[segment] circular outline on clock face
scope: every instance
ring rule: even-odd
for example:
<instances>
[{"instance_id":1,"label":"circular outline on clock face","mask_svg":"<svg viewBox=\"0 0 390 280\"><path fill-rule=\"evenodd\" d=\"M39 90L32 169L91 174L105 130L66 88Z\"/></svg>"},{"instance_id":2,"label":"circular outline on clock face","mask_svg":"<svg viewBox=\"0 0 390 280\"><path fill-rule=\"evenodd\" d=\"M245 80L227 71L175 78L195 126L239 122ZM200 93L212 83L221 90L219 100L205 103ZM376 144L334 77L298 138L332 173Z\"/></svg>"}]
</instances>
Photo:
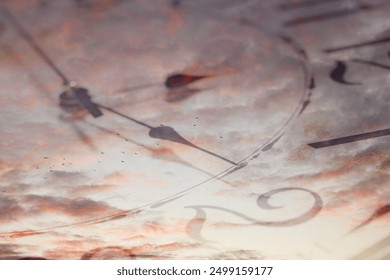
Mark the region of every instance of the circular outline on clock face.
<instances>
[{"instance_id":1,"label":"circular outline on clock face","mask_svg":"<svg viewBox=\"0 0 390 280\"><path fill-rule=\"evenodd\" d=\"M297 44L294 40L283 34L267 34L254 24L247 22L241 23L248 28L255 28L258 32L262 32L272 40L278 41L283 44L288 45L292 52L297 54L300 63L302 67L303 74L303 91L301 97L291 115L282 125L272 137L244 158L237 162L237 166L232 166L213 176L201 182L186 188L178 192L155 201L127 210L121 211L117 213L102 217L89 219L83 221L38 229L6 232L0 233L1 236L6 236L23 232L34 232L31 234L44 233L50 230L75 226L77 225L108 221L114 219L124 218L129 214L135 214L148 207L155 208L164 205L164 204L188 194L191 191L211 181L220 179L241 169L248 165L249 162L259 157L261 153L270 150L275 143L284 135L285 131L294 120L299 117L309 104L314 86L314 77L309 60L306 55L305 50Z\"/></svg>"}]
</instances>

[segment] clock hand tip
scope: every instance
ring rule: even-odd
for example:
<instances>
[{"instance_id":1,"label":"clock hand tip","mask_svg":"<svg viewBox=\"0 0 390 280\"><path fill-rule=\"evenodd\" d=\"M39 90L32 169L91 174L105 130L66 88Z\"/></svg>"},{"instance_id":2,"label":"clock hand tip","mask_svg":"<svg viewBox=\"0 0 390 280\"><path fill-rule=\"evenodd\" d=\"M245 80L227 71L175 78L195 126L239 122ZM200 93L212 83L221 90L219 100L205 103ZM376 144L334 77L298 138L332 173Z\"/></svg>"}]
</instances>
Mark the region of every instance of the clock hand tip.
<instances>
[{"instance_id":1,"label":"clock hand tip","mask_svg":"<svg viewBox=\"0 0 390 280\"><path fill-rule=\"evenodd\" d=\"M194 75L182 73L177 73L175 74L170 75L166 78L165 83L164 83L166 87L171 89L174 88L182 87L192 83L198 80L203 79L209 77L208 75Z\"/></svg>"}]
</instances>

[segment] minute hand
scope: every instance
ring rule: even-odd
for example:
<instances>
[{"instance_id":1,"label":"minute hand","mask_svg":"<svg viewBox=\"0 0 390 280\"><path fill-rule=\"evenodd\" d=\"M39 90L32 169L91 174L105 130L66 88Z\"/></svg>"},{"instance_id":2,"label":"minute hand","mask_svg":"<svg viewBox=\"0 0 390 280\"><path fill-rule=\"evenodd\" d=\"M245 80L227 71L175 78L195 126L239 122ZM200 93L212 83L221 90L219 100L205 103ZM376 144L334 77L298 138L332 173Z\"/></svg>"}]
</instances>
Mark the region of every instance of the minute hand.
<instances>
[{"instance_id":1,"label":"minute hand","mask_svg":"<svg viewBox=\"0 0 390 280\"><path fill-rule=\"evenodd\" d=\"M5 15L9 22L17 32L33 49L49 66L62 80L64 85L69 85L70 81L66 76L58 67L48 55L44 52L42 48L38 45L30 34L20 23L17 19L7 8L3 7L0 11L1 12Z\"/></svg>"},{"instance_id":2,"label":"minute hand","mask_svg":"<svg viewBox=\"0 0 390 280\"><path fill-rule=\"evenodd\" d=\"M74 82L69 79L35 41L28 31L21 25L17 19L7 8L3 7L0 11L2 13L5 15L9 22L15 29L20 36L26 41L35 52L38 55L44 60L51 70L59 76L62 81L64 86L67 88L65 96L61 95L62 98L69 99L76 98L79 104L87 110L90 114L96 118L102 115L102 112L91 102L91 98L88 93L88 90L82 88L76 87Z\"/></svg>"},{"instance_id":3,"label":"minute hand","mask_svg":"<svg viewBox=\"0 0 390 280\"><path fill-rule=\"evenodd\" d=\"M104 106L97 103L94 103L96 106L111 112L117 115L127 119L133 122L145 127L149 129L149 136L152 138L165 140L178 143L183 144L201 151L218 158L231 164L237 166L237 163L222 156L202 148L190 142L181 136L176 130L171 127L167 126L154 127L150 125L135 119L119 112L109 107Z\"/></svg>"}]
</instances>

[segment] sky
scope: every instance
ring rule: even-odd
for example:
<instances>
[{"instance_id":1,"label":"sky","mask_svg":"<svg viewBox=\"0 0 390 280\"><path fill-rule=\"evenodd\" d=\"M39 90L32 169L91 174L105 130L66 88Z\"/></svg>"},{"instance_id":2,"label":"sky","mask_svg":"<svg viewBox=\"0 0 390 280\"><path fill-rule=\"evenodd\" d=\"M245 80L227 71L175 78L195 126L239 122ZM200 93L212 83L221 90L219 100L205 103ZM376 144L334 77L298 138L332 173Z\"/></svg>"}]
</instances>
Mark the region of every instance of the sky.
<instances>
[{"instance_id":1,"label":"sky","mask_svg":"<svg viewBox=\"0 0 390 280\"><path fill-rule=\"evenodd\" d=\"M66 90L61 79L18 34L8 16L0 15L0 108L0 259L40 258L51 259L389 259L390 180L388 135L319 149L307 145L314 142L388 129L390 114L387 109L390 59L390 5L385 0L365 1L248 1L89 0L84 1L4 0L3 4L17 19L69 80L88 90L93 102L99 104L104 116L95 119L83 108L69 113L59 105L59 95ZM170 89L163 83L174 73L204 77L185 86Z\"/></svg>"}]
</instances>

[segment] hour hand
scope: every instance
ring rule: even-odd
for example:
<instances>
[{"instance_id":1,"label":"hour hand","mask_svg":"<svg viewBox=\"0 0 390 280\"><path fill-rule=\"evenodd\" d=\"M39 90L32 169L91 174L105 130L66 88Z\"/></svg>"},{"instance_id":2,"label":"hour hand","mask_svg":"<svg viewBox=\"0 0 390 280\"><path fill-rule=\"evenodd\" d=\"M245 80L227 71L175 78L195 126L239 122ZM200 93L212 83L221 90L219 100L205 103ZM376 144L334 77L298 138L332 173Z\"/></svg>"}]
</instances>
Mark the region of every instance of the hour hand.
<instances>
[{"instance_id":1,"label":"hour hand","mask_svg":"<svg viewBox=\"0 0 390 280\"><path fill-rule=\"evenodd\" d=\"M91 97L89 94L87 89L81 88L73 88L72 90L74 94L74 95L82 106L94 117L96 118L102 116L103 114L102 112L96 104L91 101Z\"/></svg>"}]
</instances>

